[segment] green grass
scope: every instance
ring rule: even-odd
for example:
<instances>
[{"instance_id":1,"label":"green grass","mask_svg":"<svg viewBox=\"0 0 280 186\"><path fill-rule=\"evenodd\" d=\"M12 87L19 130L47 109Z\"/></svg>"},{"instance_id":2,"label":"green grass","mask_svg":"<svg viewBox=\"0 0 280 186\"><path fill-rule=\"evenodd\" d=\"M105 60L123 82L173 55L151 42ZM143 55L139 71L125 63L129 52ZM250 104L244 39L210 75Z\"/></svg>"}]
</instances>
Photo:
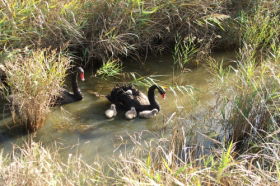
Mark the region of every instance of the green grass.
<instances>
[{"instance_id":1,"label":"green grass","mask_svg":"<svg viewBox=\"0 0 280 186\"><path fill-rule=\"evenodd\" d=\"M106 62L106 63L102 65L102 67L97 70L96 75L101 77L103 79L107 79L111 77L116 77L120 75L122 71L122 66L119 60L113 60L111 59Z\"/></svg>"},{"instance_id":2,"label":"green grass","mask_svg":"<svg viewBox=\"0 0 280 186\"><path fill-rule=\"evenodd\" d=\"M38 0L38 1L29 0L25 1L15 0L0 2L0 24L1 32L0 49L22 48L28 45L40 47L64 48L60 46L70 46L70 48L78 48L82 51L86 51L89 58L97 58L105 61L112 58L116 58L120 56L143 55L143 51L148 51L159 53L164 51L170 48L170 43L164 41L175 41L178 34L183 38L187 38L190 34L198 40L201 46L207 43L213 43L212 39L222 28L223 17L228 16L221 14L217 15L224 9L226 0L220 0L213 2L206 2L201 0L196 2L191 2L184 0L176 1L166 0L152 1L154 0L136 1L127 0L121 1L92 1L88 0L82 1L78 0L72 1L68 1L64 0L59 2Z\"/></svg>"},{"instance_id":3,"label":"green grass","mask_svg":"<svg viewBox=\"0 0 280 186\"><path fill-rule=\"evenodd\" d=\"M277 127L279 101L277 96L279 91L279 82L278 78L279 70L278 66L280 62L279 57L279 32L280 27L276 20L279 22L279 15L274 14L275 9L268 3L271 1L261 1L255 12L247 17L243 27L244 31L242 36L243 46L240 50L238 58L236 62L237 68L232 71L235 73L226 72L222 70L219 70L221 79L226 79L224 82L225 87L222 86L222 89L226 90L226 104L230 106L228 113L229 114L228 123L233 132L231 137L234 142L240 142L239 147L242 152L248 148L257 141L261 140L262 142L264 135L265 136ZM278 1L274 6L279 6Z\"/></svg>"},{"instance_id":4,"label":"green grass","mask_svg":"<svg viewBox=\"0 0 280 186\"><path fill-rule=\"evenodd\" d=\"M187 110L179 111L162 121L157 121L154 125L163 125L162 130L150 141L141 141L131 136L133 142L137 143L131 151L124 153L110 161L96 161L90 165L82 161L78 155L69 156L68 161L63 161L58 151L45 148L39 143L31 142L27 145L16 149L6 157L2 152L0 160L0 181L7 185L88 185L98 184L121 185L278 185L280 180L279 122L280 50L279 1L267 0L254 1L254 6L234 10L234 5L240 2L222 0L212 1L161 0L157 1L148 0L104 1L41 1L27 1L12 0L8 1L0 1L0 33L1 63L5 63L6 71L13 95L14 108L20 108L19 120L37 130L43 124L50 105L62 85L66 70L69 64L69 58L58 51L37 48L49 47L63 50L81 48L83 54L90 58L100 58L105 65L96 73L103 78L116 76L122 72L119 62L111 59L118 59L122 56L142 56L147 52L160 53L174 48L174 63L183 69L193 60L203 60L221 39L233 40L240 47L238 57L235 62L236 66L228 68L212 59L207 58L210 69L217 79L213 84L219 97L213 109L209 110L210 116L203 116L202 120L192 120L192 126L182 124L190 119ZM220 135L206 136L215 144L205 155L200 144L192 144L189 135L202 124L213 124L222 123L225 131ZM129 81L138 86L148 86L155 83L164 85L153 76L142 77L134 73L129 73ZM170 88L176 97L178 91L183 94L192 92L192 88L174 83ZM239 8L250 1L243 1Z\"/></svg>"},{"instance_id":5,"label":"green grass","mask_svg":"<svg viewBox=\"0 0 280 186\"><path fill-rule=\"evenodd\" d=\"M198 48L195 45L195 38L192 36L187 37L189 38L185 38L183 39L179 37L181 36L177 36L175 45L174 49L173 58L173 62L175 66L182 70L189 64L194 57L194 55L198 52Z\"/></svg>"},{"instance_id":6,"label":"green grass","mask_svg":"<svg viewBox=\"0 0 280 186\"><path fill-rule=\"evenodd\" d=\"M41 50L31 51L27 50L17 54L9 61L5 63L5 71L7 78L7 83L11 91L11 93L6 95L12 107L14 117L18 118L20 123L26 126L31 131L35 131L41 127L44 123L47 115L50 112L49 107L60 93L61 88L63 85L66 74L66 71L69 67L70 61L71 59L55 50L43 49Z\"/></svg>"}]
</instances>

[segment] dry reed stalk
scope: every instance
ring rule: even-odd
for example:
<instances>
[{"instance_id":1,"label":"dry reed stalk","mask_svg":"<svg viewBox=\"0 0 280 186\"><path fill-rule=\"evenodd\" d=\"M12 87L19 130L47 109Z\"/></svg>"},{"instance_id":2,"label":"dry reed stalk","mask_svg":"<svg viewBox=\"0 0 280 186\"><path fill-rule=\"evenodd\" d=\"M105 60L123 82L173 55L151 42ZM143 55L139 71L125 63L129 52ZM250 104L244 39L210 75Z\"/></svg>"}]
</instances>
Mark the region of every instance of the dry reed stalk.
<instances>
[{"instance_id":1,"label":"dry reed stalk","mask_svg":"<svg viewBox=\"0 0 280 186\"><path fill-rule=\"evenodd\" d=\"M9 98L10 99L14 116L31 131L35 131L43 125L47 115L49 112L49 108L55 98L59 93L63 84L66 75L66 71L69 67L70 61L69 57L63 55L54 50L42 49L43 50L38 50L27 53L17 55L13 60L6 62L6 68L7 82L11 90L11 94Z\"/></svg>"}]
</instances>

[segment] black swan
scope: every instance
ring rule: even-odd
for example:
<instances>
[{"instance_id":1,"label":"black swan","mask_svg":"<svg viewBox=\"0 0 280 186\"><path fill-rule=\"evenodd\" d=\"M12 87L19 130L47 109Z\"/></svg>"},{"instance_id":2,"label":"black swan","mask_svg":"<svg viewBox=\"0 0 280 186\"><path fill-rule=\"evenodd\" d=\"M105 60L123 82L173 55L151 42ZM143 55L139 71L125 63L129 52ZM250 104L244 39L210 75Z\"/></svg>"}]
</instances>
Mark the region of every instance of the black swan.
<instances>
[{"instance_id":1,"label":"black swan","mask_svg":"<svg viewBox=\"0 0 280 186\"><path fill-rule=\"evenodd\" d=\"M72 89L73 93L68 92L70 91L64 90L62 91L61 95L57 97L53 106L55 106L67 104L78 101L82 100L83 98L81 91L78 86L78 75L81 81L82 81L86 80L84 78L84 71L82 67L75 67L72 71L70 75L71 79L71 81Z\"/></svg>"},{"instance_id":2,"label":"black swan","mask_svg":"<svg viewBox=\"0 0 280 186\"><path fill-rule=\"evenodd\" d=\"M164 99L165 97L165 92L163 88L159 86L155 85L153 85L149 88L148 93L148 97L143 93L136 89L131 85L128 85L118 86L114 87L110 94L106 96L109 101L117 106L117 109L127 111L131 109L131 107L135 107L136 111L139 112L146 110L149 110L156 109L160 112L160 107L156 100L155 99L155 90L157 89L160 94ZM132 91L132 93L128 93Z\"/></svg>"}]
</instances>

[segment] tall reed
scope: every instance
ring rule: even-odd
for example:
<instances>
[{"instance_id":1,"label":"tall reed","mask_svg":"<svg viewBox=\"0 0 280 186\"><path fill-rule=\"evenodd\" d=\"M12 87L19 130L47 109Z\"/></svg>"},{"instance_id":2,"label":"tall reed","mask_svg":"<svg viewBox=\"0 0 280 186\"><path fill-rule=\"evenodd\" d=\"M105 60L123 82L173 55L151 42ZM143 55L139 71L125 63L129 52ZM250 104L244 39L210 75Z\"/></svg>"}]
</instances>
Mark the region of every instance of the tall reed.
<instances>
[{"instance_id":1,"label":"tall reed","mask_svg":"<svg viewBox=\"0 0 280 186\"><path fill-rule=\"evenodd\" d=\"M44 123L50 106L54 100L59 94L64 81L65 75L70 63L70 58L54 50L46 49L41 50L29 51L19 54L13 59L11 61L7 61L5 67L6 67L7 83L11 90L11 94L9 97L12 107L14 116L19 119L20 123L25 125L29 130L34 131L41 127Z\"/></svg>"},{"instance_id":2,"label":"tall reed","mask_svg":"<svg viewBox=\"0 0 280 186\"><path fill-rule=\"evenodd\" d=\"M190 36L187 38L182 39L180 36L177 36L173 54L173 64L182 70L189 64L194 57L198 50L196 45L194 41L195 39L194 37Z\"/></svg>"},{"instance_id":3,"label":"tall reed","mask_svg":"<svg viewBox=\"0 0 280 186\"><path fill-rule=\"evenodd\" d=\"M149 51L160 53L169 49L175 41L177 32L183 39L189 35L195 36L204 50L208 49L217 38L217 36L221 30L221 24L224 20L225 14L227 7L227 0L208 1L202 0L191 2L184 0L175 1L167 0L153 1L155 0L135 1L126 0L124 1L94 1L88 0L82 1L78 0L70 1L65 0L57 2L49 0L47 1L40 0L36 1L28 0L26 1L14 0L8 1L0 1L0 18L2 33L1 32L0 48L22 48L27 45L58 48L62 45L68 44L70 49L76 54L80 56L86 54L88 58L99 58L104 62L113 57L142 55Z\"/></svg>"},{"instance_id":4,"label":"tall reed","mask_svg":"<svg viewBox=\"0 0 280 186\"><path fill-rule=\"evenodd\" d=\"M44 147L41 143L37 143L31 140L28 144L24 144L22 147L14 146L12 155L6 155L2 152L0 152L0 164L2 168L0 171L0 176L1 184L10 185L79 185L89 185L100 184L104 183L106 177L102 175L102 168L97 163L93 166L86 164L81 158L81 157L75 154L69 154L69 156L65 158L61 157L59 153L58 147L54 146L52 149Z\"/></svg>"},{"instance_id":5,"label":"tall reed","mask_svg":"<svg viewBox=\"0 0 280 186\"><path fill-rule=\"evenodd\" d=\"M101 68L97 70L96 75L102 77L100 78L106 79L110 77L115 77L119 75L122 71L122 65L119 60L109 59L106 63L105 62Z\"/></svg>"},{"instance_id":6,"label":"tall reed","mask_svg":"<svg viewBox=\"0 0 280 186\"><path fill-rule=\"evenodd\" d=\"M239 150L244 151L254 145L258 140L263 141L266 136L278 129L279 122L278 118L279 114L279 79L277 75L280 72L278 67L280 62L279 54L280 50L279 43L280 45L280 37L279 14L276 13L280 4L276 1L273 5L271 1L262 0L258 3L255 10L252 14L248 14L244 24L244 31L242 37L243 45L239 52L238 58L236 61L237 67L234 71L234 74L225 73L222 75L227 75L226 86L222 88L227 91L228 89L226 102L227 102L228 121L227 122L232 132L231 138L234 142L238 142L238 146Z\"/></svg>"}]
</instances>

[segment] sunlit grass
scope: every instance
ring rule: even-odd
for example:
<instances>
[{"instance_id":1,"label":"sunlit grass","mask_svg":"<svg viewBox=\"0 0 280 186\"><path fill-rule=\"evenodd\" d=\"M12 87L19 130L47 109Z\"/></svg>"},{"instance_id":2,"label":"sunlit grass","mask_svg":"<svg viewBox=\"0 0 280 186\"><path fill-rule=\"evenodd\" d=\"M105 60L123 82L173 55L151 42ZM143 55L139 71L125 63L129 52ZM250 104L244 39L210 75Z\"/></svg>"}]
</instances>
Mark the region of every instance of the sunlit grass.
<instances>
[{"instance_id":1,"label":"sunlit grass","mask_svg":"<svg viewBox=\"0 0 280 186\"><path fill-rule=\"evenodd\" d=\"M243 42L256 50L256 52L264 52L263 56L264 55L266 50L270 50L270 47L272 43L275 38L279 37L280 28L279 27L279 16L275 15L273 15L275 10L273 8L269 9L264 8L264 6L260 6L256 12L257 13L246 20L244 27L244 31L242 39ZM275 2L275 6L279 6L279 2ZM262 2L265 3L265 1Z\"/></svg>"},{"instance_id":2,"label":"sunlit grass","mask_svg":"<svg viewBox=\"0 0 280 186\"><path fill-rule=\"evenodd\" d=\"M0 164L2 168L0 172L1 184L12 185L81 185L90 185L104 183L104 179L105 177L101 175L102 173L100 165L91 166L82 161L80 156L69 154L69 156L65 158L61 157L59 153L58 147L50 149L43 147L41 143L36 143L32 140L21 147L14 146L12 155L4 155L3 151L0 154Z\"/></svg>"},{"instance_id":3,"label":"sunlit grass","mask_svg":"<svg viewBox=\"0 0 280 186\"><path fill-rule=\"evenodd\" d=\"M96 75L101 77L102 79L106 79L112 77L110 78L115 77L116 77L120 75L122 71L122 65L119 60L117 60L111 59L113 60L108 60L107 62L103 64L101 68L97 71Z\"/></svg>"},{"instance_id":4,"label":"sunlit grass","mask_svg":"<svg viewBox=\"0 0 280 186\"><path fill-rule=\"evenodd\" d=\"M193 36L189 36L189 37L183 39L179 36L177 36L173 54L173 62L175 66L182 70L190 63L194 56L198 51L198 49L195 43L194 42L195 38Z\"/></svg>"},{"instance_id":5,"label":"sunlit grass","mask_svg":"<svg viewBox=\"0 0 280 186\"><path fill-rule=\"evenodd\" d=\"M230 131L232 140L237 143L238 150L243 152L257 144L258 142L263 141L266 136L278 128L279 106L279 78L277 74L279 74L279 47L275 46L280 44L279 35L280 24L275 24L275 20L279 20L279 15L274 14L274 7L266 8L268 1L261 1L255 12L247 17L244 21L243 45L239 52L236 62L236 67L229 71L224 70L221 66L213 65L218 75L219 79L223 81L223 86L221 83L221 88L225 95L223 99L227 106L226 112L228 117L226 122Z\"/></svg>"},{"instance_id":6,"label":"sunlit grass","mask_svg":"<svg viewBox=\"0 0 280 186\"><path fill-rule=\"evenodd\" d=\"M230 142L227 146L222 143L218 143L216 148L212 148L211 153L203 154L203 147L194 144L186 140L189 131L180 126L175 126L172 130L172 135L165 137L158 134L153 134L153 139L145 141L140 137L142 134L135 133L129 137L129 141L134 144L134 148L130 151L123 152L111 159L103 159L95 160L89 164L85 163L78 154L70 154L65 159L60 155L57 147L50 149L43 147L41 143L36 143L31 140L28 144L21 147L16 147L11 155L5 156L2 152L0 160L1 169L0 175L4 183L9 185L28 184L34 185L65 184L75 185L94 184L140 185L138 184L153 185L233 185L239 184L244 185L279 184L279 166L279 160L277 146L277 142L268 144L260 142L259 147L263 146L264 150L267 151L267 155L260 153L249 153L239 156L234 152L235 148L235 143ZM268 169L262 162L270 162L272 166Z\"/></svg>"},{"instance_id":7,"label":"sunlit grass","mask_svg":"<svg viewBox=\"0 0 280 186\"><path fill-rule=\"evenodd\" d=\"M26 1L12 0L0 2L0 13L1 33L0 48L8 47L9 48L24 47L27 45L43 46L50 45L56 47L70 41L73 42L81 42L84 36L81 31L86 21L82 16L85 13L81 11L84 6L85 5L78 0L72 1L64 1L59 3L54 1L45 1L41 0L37 1L29 0Z\"/></svg>"},{"instance_id":8,"label":"sunlit grass","mask_svg":"<svg viewBox=\"0 0 280 186\"><path fill-rule=\"evenodd\" d=\"M11 103L15 117L19 118L19 122L25 125L29 130L34 131L41 127L43 125L49 110L50 106L53 102L57 95L58 96L63 85L67 70L70 64L70 59L66 56L53 50L46 49L21 52L5 64L5 72L7 76L7 83L11 91L8 95L8 99Z\"/></svg>"},{"instance_id":9,"label":"sunlit grass","mask_svg":"<svg viewBox=\"0 0 280 186\"><path fill-rule=\"evenodd\" d=\"M218 34L215 29L221 27L221 23L227 15L215 14L225 8L223 3L227 0L220 0L213 2L205 2L201 0L190 3L184 0L177 1L165 0L153 1L155 0L135 1L93 1L87 0L83 1L77 0L71 1L63 0L58 2L49 0L47 1L40 0L36 1L30 0L25 1L16 0L0 1L0 13L1 33L0 48L22 48L28 45L43 47L48 47L59 48L63 46L69 46L75 49L87 50L88 57L98 58L104 61L121 56L142 56L144 51L161 52L169 48L170 43L163 41L167 40L174 41L178 34L183 38L188 38L189 33L201 43L209 43L211 38ZM204 34L211 30L212 34Z\"/></svg>"},{"instance_id":10,"label":"sunlit grass","mask_svg":"<svg viewBox=\"0 0 280 186\"><path fill-rule=\"evenodd\" d=\"M158 84L162 82L161 81L157 79L159 77L163 75L155 75L145 76L141 76L140 74L133 72L132 72L127 75L129 75L130 83L136 86L141 87L146 87L148 88L154 84Z\"/></svg>"},{"instance_id":11,"label":"sunlit grass","mask_svg":"<svg viewBox=\"0 0 280 186\"><path fill-rule=\"evenodd\" d=\"M185 129L179 125L189 120L186 112L164 116L164 123L154 123L174 127L167 137L160 134L150 141L140 141L132 136L131 138L135 145L133 150L125 153L109 162L104 171L100 161L89 166L76 156L69 156L67 162L63 161L58 152L53 152L34 142L28 145L13 151L9 157L1 154L0 163L1 167L0 176L4 184L11 185L25 184L30 185L90 185L107 183L113 185L259 185L278 185L280 176L279 131L280 84L279 9L279 1L261 0L256 8L247 13L242 14L237 21L242 28L241 37L242 46L235 67L230 70L224 68L224 64L209 60L213 74L219 79L213 84L222 100L217 103L218 114L211 111L210 118L201 118L205 123L215 121L216 125L222 122L228 133L213 139L217 144L210 149L205 156L197 144L191 144L187 133L195 131L193 126ZM189 64L196 52L209 52L195 48L215 43L215 38L219 38L217 31L224 30L222 22L230 17L223 14L214 14L228 11L225 5L229 1L171 1L167 0L151 1L132 0L122 1L26 1L12 0L10 1L0 1L0 16L1 32L0 49L24 47L28 44L35 47L50 46L56 48L65 45L86 47L87 56L99 58L104 61L122 56L139 55L136 50L159 52L170 47L169 41L174 42L178 32L181 38L186 38L175 43L174 61L182 69ZM5 57L8 80L13 96L12 102L20 120L34 131L42 125L51 104L62 84L69 58L50 50L28 50L15 57ZM147 87L153 84L165 85L165 83L157 80L158 75L142 76L135 73L129 73L128 82L140 87ZM110 60L96 73L103 78L115 77L122 73L118 61ZM183 94L192 94L194 87L178 84L167 85L176 98ZM194 121L193 125L199 125L201 121ZM195 44L194 39L203 40Z\"/></svg>"}]
</instances>

